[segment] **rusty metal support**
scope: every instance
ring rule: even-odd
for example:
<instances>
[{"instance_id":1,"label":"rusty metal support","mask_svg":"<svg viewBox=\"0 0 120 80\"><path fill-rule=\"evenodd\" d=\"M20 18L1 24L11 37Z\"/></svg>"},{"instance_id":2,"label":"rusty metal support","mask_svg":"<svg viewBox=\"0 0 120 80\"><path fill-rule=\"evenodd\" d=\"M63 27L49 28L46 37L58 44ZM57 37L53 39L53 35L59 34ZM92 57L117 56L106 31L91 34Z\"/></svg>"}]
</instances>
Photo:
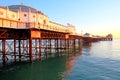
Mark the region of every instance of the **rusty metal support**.
<instances>
[{"instance_id":1,"label":"rusty metal support","mask_svg":"<svg viewBox=\"0 0 120 80\"><path fill-rule=\"evenodd\" d=\"M32 62L35 57L38 58L40 58L42 61L42 55L43 57L42 51L43 53L45 52L47 58L48 53L50 56L52 52L57 52L55 53L59 56L63 54L60 54L60 52L64 52L69 53L71 50L71 45L75 51L75 47L76 49L79 43L80 46L80 40L76 40L81 37L77 36L79 37L77 37L73 35L69 35L69 33L59 32L45 29L41 29L39 30L31 28L29 29L16 29L10 28L12 29L6 28L0 28L0 39L2 40L1 44L2 42L1 49L2 47L2 52L3 64L6 64L7 59L11 56L12 54L11 61L13 57L15 62L19 60L19 61L23 61L23 57L26 61L25 57L26 58ZM8 38L11 41L12 38L12 43L9 42L9 43L6 42ZM3 24L4 20L2 20L2 26L4 26ZM40 30L40 34L39 36L39 32ZM18 23L17 25L19 25ZM52 55L54 55L53 53ZM33 40L34 39L36 40ZM8 55L8 58L7 57Z\"/></svg>"},{"instance_id":2,"label":"rusty metal support","mask_svg":"<svg viewBox=\"0 0 120 80\"><path fill-rule=\"evenodd\" d=\"M29 40L26 40L26 52L28 56L29 54Z\"/></svg>"},{"instance_id":3,"label":"rusty metal support","mask_svg":"<svg viewBox=\"0 0 120 80\"><path fill-rule=\"evenodd\" d=\"M59 42L60 44L60 54L62 51L62 43L61 38Z\"/></svg>"},{"instance_id":4,"label":"rusty metal support","mask_svg":"<svg viewBox=\"0 0 120 80\"><path fill-rule=\"evenodd\" d=\"M14 39L14 60L16 63L16 39Z\"/></svg>"},{"instance_id":5,"label":"rusty metal support","mask_svg":"<svg viewBox=\"0 0 120 80\"><path fill-rule=\"evenodd\" d=\"M64 41L65 40L61 39L61 44L62 52L64 52Z\"/></svg>"},{"instance_id":6,"label":"rusty metal support","mask_svg":"<svg viewBox=\"0 0 120 80\"><path fill-rule=\"evenodd\" d=\"M56 42L57 54L59 54L59 50L58 43L58 39L56 39Z\"/></svg>"},{"instance_id":7,"label":"rusty metal support","mask_svg":"<svg viewBox=\"0 0 120 80\"><path fill-rule=\"evenodd\" d=\"M45 46L46 44L45 49L45 56L47 59L48 55L48 43L47 39L45 39L45 43L46 41Z\"/></svg>"},{"instance_id":8,"label":"rusty metal support","mask_svg":"<svg viewBox=\"0 0 120 80\"><path fill-rule=\"evenodd\" d=\"M21 40L20 39L18 40L19 46L18 44L19 52L19 61L21 61L21 56L22 58L21 53Z\"/></svg>"},{"instance_id":9,"label":"rusty metal support","mask_svg":"<svg viewBox=\"0 0 120 80\"><path fill-rule=\"evenodd\" d=\"M65 44L65 53L67 51L67 47L66 44L67 40L66 39L64 40Z\"/></svg>"},{"instance_id":10,"label":"rusty metal support","mask_svg":"<svg viewBox=\"0 0 120 80\"><path fill-rule=\"evenodd\" d=\"M80 41L82 40L78 39L78 43L79 49L80 51L81 45L80 47L81 43Z\"/></svg>"},{"instance_id":11,"label":"rusty metal support","mask_svg":"<svg viewBox=\"0 0 120 80\"><path fill-rule=\"evenodd\" d=\"M5 44L6 46L6 40L4 38L2 41L2 53L3 57L2 55L3 63L4 66L6 63L6 49Z\"/></svg>"},{"instance_id":12,"label":"rusty metal support","mask_svg":"<svg viewBox=\"0 0 120 80\"><path fill-rule=\"evenodd\" d=\"M49 44L50 48L50 55L52 52L51 48L52 50L51 43L51 39L49 39L50 45Z\"/></svg>"},{"instance_id":13,"label":"rusty metal support","mask_svg":"<svg viewBox=\"0 0 120 80\"><path fill-rule=\"evenodd\" d=\"M76 44L76 39L73 39L73 46L75 52Z\"/></svg>"},{"instance_id":14,"label":"rusty metal support","mask_svg":"<svg viewBox=\"0 0 120 80\"><path fill-rule=\"evenodd\" d=\"M35 40L35 44L34 49L35 47L35 53L37 59L38 53L38 47L37 42L38 42L36 38Z\"/></svg>"},{"instance_id":15,"label":"rusty metal support","mask_svg":"<svg viewBox=\"0 0 120 80\"><path fill-rule=\"evenodd\" d=\"M68 38L67 42L68 50L68 54L70 52L69 49L69 44L70 46L69 40Z\"/></svg>"},{"instance_id":16,"label":"rusty metal support","mask_svg":"<svg viewBox=\"0 0 120 80\"><path fill-rule=\"evenodd\" d=\"M25 41L24 39L22 44L23 52L21 53L25 53Z\"/></svg>"},{"instance_id":17,"label":"rusty metal support","mask_svg":"<svg viewBox=\"0 0 120 80\"><path fill-rule=\"evenodd\" d=\"M31 63L33 61L32 48L32 38L30 36L29 41L29 59Z\"/></svg>"},{"instance_id":18,"label":"rusty metal support","mask_svg":"<svg viewBox=\"0 0 120 80\"><path fill-rule=\"evenodd\" d=\"M41 61L42 59L42 39L40 37L39 42L39 57Z\"/></svg>"}]
</instances>

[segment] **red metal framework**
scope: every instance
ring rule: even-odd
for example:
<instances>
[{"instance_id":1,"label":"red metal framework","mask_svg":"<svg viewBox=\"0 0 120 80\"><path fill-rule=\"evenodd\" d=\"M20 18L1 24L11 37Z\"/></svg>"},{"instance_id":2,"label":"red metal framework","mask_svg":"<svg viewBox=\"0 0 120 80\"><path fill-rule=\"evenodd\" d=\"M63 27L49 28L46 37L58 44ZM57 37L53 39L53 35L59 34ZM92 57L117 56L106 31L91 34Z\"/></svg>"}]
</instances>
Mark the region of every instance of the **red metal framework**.
<instances>
[{"instance_id":1,"label":"red metal framework","mask_svg":"<svg viewBox=\"0 0 120 80\"><path fill-rule=\"evenodd\" d=\"M44 55L46 56L52 53L53 52L54 52L58 55L62 55L61 52L66 52L68 51L69 53L70 47L71 45L74 46L73 48L77 48L75 47L76 44L76 39L78 40L82 39L81 36L73 35L68 34L70 33L66 33L60 32L47 30L41 29L29 28L31 29L24 29L8 28L0 28L0 39L2 44L0 45L1 47L0 52L1 50L0 55L2 55L2 59L1 59L3 64L5 65L9 60L9 59L13 59L11 61L15 62L18 61L22 61L27 60L32 61L37 58L42 59L42 58ZM70 44L70 40L72 43L72 44ZM44 53L46 54L43 54Z\"/></svg>"},{"instance_id":2,"label":"red metal framework","mask_svg":"<svg viewBox=\"0 0 120 80\"><path fill-rule=\"evenodd\" d=\"M66 33L59 32L53 31L44 30L40 30L41 32L41 38L44 39L65 39L65 37Z\"/></svg>"}]
</instances>

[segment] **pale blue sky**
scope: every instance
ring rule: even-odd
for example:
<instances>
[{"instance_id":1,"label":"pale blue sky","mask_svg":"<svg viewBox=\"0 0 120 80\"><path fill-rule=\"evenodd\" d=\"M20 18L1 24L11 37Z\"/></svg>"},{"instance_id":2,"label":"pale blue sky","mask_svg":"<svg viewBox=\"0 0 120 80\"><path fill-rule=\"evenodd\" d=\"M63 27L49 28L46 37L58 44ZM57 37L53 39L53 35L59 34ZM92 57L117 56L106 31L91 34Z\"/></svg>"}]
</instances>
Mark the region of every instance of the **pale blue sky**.
<instances>
[{"instance_id":1,"label":"pale blue sky","mask_svg":"<svg viewBox=\"0 0 120 80\"><path fill-rule=\"evenodd\" d=\"M25 5L30 6L37 9L41 11L45 14L49 16L50 20L56 22L66 25L68 23L70 23L76 26L77 32L78 30L81 34L81 30L83 33L88 32L97 35L104 35L108 33L112 33L115 37L120 37L120 0L0 0L0 5L4 6L8 5L19 4L23 3Z\"/></svg>"}]
</instances>

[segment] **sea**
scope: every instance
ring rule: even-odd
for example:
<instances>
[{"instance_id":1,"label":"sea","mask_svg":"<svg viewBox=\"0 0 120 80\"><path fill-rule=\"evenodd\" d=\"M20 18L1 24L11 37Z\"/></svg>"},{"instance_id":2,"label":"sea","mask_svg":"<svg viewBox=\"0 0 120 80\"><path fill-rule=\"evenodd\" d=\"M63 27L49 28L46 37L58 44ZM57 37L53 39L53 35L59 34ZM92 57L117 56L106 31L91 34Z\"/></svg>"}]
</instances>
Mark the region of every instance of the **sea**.
<instances>
[{"instance_id":1,"label":"sea","mask_svg":"<svg viewBox=\"0 0 120 80\"><path fill-rule=\"evenodd\" d=\"M102 41L85 44L83 44L81 51L76 53L77 52L74 52L67 56L63 56L51 58L46 59L41 61L37 60L31 63L22 63L16 64L12 66L5 68L1 68L0 71L0 80L120 80L120 39L113 39L113 41Z\"/></svg>"}]
</instances>

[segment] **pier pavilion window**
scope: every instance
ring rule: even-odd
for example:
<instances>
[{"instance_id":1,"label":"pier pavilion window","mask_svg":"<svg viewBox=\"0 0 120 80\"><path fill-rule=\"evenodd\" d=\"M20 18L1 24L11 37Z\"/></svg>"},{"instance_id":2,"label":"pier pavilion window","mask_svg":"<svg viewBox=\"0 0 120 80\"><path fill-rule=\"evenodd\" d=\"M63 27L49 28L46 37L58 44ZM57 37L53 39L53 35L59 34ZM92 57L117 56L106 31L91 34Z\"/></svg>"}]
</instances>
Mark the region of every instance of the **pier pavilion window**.
<instances>
[{"instance_id":1,"label":"pier pavilion window","mask_svg":"<svg viewBox=\"0 0 120 80\"><path fill-rule=\"evenodd\" d=\"M40 23L38 21L38 28L40 28Z\"/></svg>"},{"instance_id":2,"label":"pier pavilion window","mask_svg":"<svg viewBox=\"0 0 120 80\"><path fill-rule=\"evenodd\" d=\"M33 18L35 18L35 15L33 15Z\"/></svg>"},{"instance_id":3,"label":"pier pavilion window","mask_svg":"<svg viewBox=\"0 0 120 80\"><path fill-rule=\"evenodd\" d=\"M43 20L43 24L46 24L46 20Z\"/></svg>"},{"instance_id":4,"label":"pier pavilion window","mask_svg":"<svg viewBox=\"0 0 120 80\"><path fill-rule=\"evenodd\" d=\"M0 15L3 15L3 13L4 12L0 11Z\"/></svg>"},{"instance_id":5,"label":"pier pavilion window","mask_svg":"<svg viewBox=\"0 0 120 80\"><path fill-rule=\"evenodd\" d=\"M20 21L20 18L17 20Z\"/></svg>"},{"instance_id":6,"label":"pier pavilion window","mask_svg":"<svg viewBox=\"0 0 120 80\"><path fill-rule=\"evenodd\" d=\"M28 16L26 15L28 14L24 14L24 17Z\"/></svg>"},{"instance_id":7,"label":"pier pavilion window","mask_svg":"<svg viewBox=\"0 0 120 80\"><path fill-rule=\"evenodd\" d=\"M12 18L15 18L15 15L13 13Z\"/></svg>"}]
</instances>

